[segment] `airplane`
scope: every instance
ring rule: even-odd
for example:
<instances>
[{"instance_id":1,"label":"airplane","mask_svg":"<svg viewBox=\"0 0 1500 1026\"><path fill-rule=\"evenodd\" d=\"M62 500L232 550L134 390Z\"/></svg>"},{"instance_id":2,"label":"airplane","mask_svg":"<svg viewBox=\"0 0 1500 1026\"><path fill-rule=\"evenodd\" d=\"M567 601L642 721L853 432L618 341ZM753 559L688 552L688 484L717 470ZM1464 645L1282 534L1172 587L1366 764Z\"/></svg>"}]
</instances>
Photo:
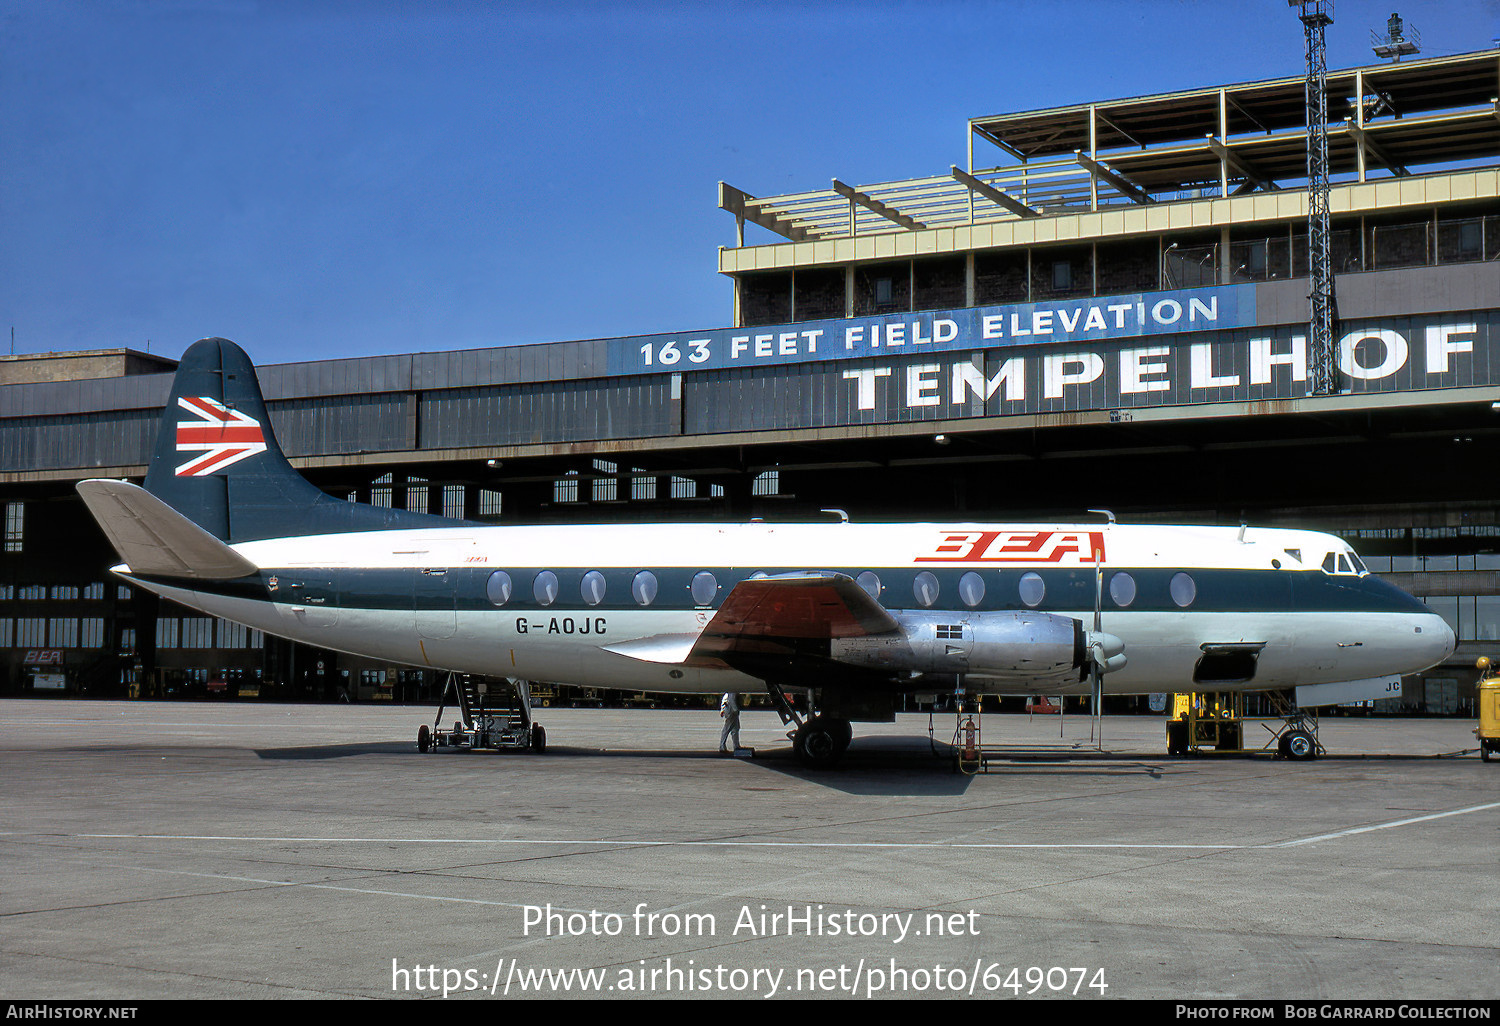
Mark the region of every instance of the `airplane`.
<instances>
[{"instance_id":1,"label":"airplane","mask_svg":"<svg viewBox=\"0 0 1500 1026\"><path fill-rule=\"evenodd\" d=\"M112 572L176 603L308 645L453 673L647 692L706 694L767 691L788 724L796 757L811 767L832 766L850 743L853 721L890 721L902 694L1093 695L1096 711L1104 694L1264 690L1386 683L1441 662L1456 646L1452 629L1423 603L1368 572L1351 547L1333 535L1304 530L1092 523L698 523L495 526L342 501L323 492L294 470L275 440L253 364L241 348L224 338L195 342L180 361L144 486L104 478L80 482L76 488L123 561Z\"/></svg>"}]
</instances>

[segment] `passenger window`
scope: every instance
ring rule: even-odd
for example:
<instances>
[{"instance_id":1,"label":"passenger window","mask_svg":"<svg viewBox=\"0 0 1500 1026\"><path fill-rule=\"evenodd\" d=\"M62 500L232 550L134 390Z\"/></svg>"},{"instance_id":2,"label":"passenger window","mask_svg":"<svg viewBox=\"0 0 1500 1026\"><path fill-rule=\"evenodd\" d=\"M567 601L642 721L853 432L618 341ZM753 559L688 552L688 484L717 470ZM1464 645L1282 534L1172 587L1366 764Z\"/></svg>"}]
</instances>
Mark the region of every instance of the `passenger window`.
<instances>
[{"instance_id":1,"label":"passenger window","mask_svg":"<svg viewBox=\"0 0 1500 1026\"><path fill-rule=\"evenodd\" d=\"M1169 585L1169 591L1174 602L1177 606L1185 608L1191 605L1196 596L1196 583L1188 573L1180 572L1173 576Z\"/></svg>"},{"instance_id":2,"label":"passenger window","mask_svg":"<svg viewBox=\"0 0 1500 1026\"><path fill-rule=\"evenodd\" d=\"M939 593L939 585L936 577L930 571L923 571L916 575L913 584L914 599L924 608L930 607L937 601Z\"/></svg>"},{"instance_id":3,"label":"passenger window","mask_svg":"<svg viewBox=\"0 0 1500 1026\"><path fill-rule=\"evenodd\" d=\"M558 579L552 571L548 570L538 573L534 581L534 597L539 605L548 606L554 602L558 593Z\"/></svg>"},{"instance_id":4,"label":"passenger window","mask_svg":"<svg viewBox=\"0 0 1500 1026\"><path fill-rule=\"evenodd\" d=\"M581 596L588 605L593 606L597 605L603 600L606 590L606 584L604 576L596 569L585 574L580 585Z\"/></svg>"},{"instance_id":5,"label":"passenger window","mask_svg":"<svg viewBox=\"0 0 1500 1026\"><path fill-rule=\"evenodd\" d=\"M1136 595L1136 585L1132 577L1127 573L1121 572L1113 575L1109 587L1110 596L1117 606L1124 608L1132 604Z\"/></svg>"},{"instance_id":6,"label":"passenger window","mask_svg":"<svg viewBox=\"0 0 1500 1026\"><path fill-rule=\"evenodd\" d=\"M651 571L643 570L636 574L632 582L632 596L637 603L642 606L648 606L652 604L658 592L658 582L656 577Z\"/></svg>"},{"instance_id":7,"label":"passenger window","mask_svg":"<svg viewBox=\"0 0 1500 1026\"><path fill-rule=\"evenodd\" d=\"M718 591L716 579L712 573L707 571L699 571L692 580L690 590L694 603L701 606L711 605Z\"/></svg>"},{"instance_id":8,"label":"passenger window","mask_svg":"<svg viewBox=\"0 0 1500 1026\"><path fill-rule=\"evenodd\" d=\"M964 574L960 580L959 591L960 597L966 606L973 608L979 605L982 601L986 590L984 581L980 574L971 571Z\"/></svg>"},{"instance_id":9,"label":"passenger window","mask_svg":"<svg viewBox=\"0 0 1500 1026\"><path fill-rule=\"evenodd\" d=\"M486 595L493 605L502 607L509 599L512 592L512 582L509 574L502 570L498 570L490 575L486 585Z\"/></svg>"},{"instance_id":10,"label":"passenger window","mask_svg":"<svg viewBox=\"0 0 1500 1026\"><path fill-rule=\"evenodd\" d=\"M871 571L866 571L859 574L856 581L865 592L873 599L878 601L882 590L882 585L879 576Z\"/></svg>"},{"instance_id":11,"label":"passenger window","mask_svg":"<svg viewBox=\"0 0 1500 1026\"><path fill-rule=\"evenodd\" d=\"M1036 607L1042 602L1045 596L1045 583L1039 575L1033 572L1028 572L1020 579L1018 591L1022 602L1029 607Z\"/></svg>"}]
</instances>

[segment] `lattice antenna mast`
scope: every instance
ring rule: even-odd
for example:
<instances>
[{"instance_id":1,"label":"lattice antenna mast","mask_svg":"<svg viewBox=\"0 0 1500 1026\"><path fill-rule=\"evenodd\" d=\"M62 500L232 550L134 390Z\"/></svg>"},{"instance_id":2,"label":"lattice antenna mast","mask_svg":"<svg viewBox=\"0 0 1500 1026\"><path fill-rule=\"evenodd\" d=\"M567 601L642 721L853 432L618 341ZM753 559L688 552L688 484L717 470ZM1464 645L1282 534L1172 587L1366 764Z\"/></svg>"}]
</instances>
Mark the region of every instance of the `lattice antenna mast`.
<instances>
[{"instance_id":1,"label":"lattice antenna mast","mask_svg":"<svg viewBox=\"0 0 1500 1026\"><path fill-rule=\"evenodd\" d=\"M1334 338L1334 286L1332 270L1327 133L1326 68L1325 28L1333 22L1333 0L1288 0L1289 6L1297 8L1305 31L1307 72L1305 83L1309 209L1308 237L1310 274L1309 375L1309 393L1315 395L1331 395L1338 391Z\"/></svg>"}]
</instances>

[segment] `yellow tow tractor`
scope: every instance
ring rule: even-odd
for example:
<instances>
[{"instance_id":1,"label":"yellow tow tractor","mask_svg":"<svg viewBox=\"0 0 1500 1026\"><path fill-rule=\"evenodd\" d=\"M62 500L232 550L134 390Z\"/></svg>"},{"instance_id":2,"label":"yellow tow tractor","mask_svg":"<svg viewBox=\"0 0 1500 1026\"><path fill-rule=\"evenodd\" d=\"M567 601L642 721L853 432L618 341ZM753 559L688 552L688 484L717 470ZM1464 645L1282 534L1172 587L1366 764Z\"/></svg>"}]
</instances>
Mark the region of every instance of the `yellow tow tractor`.
<instances>
[{"instance_id":1,"label":"yellow tow tractor","mask_svg":"<svg viewBox=\"0 0 1500 1026\"><path fill-rule=\"evenodd\" d=\"M1493 662L1487 657L1480 657L1475 664L1481 672L1481 679L1476 685L1476 703L1478 722L1474 732L1478 740L1481 759L1488 763L1493 755L1500 754L1500 674L1491 672Z\"/></svg>"},{"instance_id":2,"label":"yellow tow tractor","mask_svg":"<svg viewBox=\"0 0 1500 1026\"><path fill-rule=\"evenodd\" d=\"M1237 693L1180 693L1172 695L1172 704L1167 729L1168 750L1171 755L1195 754L1206 749L1218 751L1242 751L1243 694Z\"/></svg>"},{"instance_id":3,"label":"yellow tow tractor","mask_svg":"<svg viewBox=\"0 0 1500 1026\"><path fill-rule=\"evenodd\" d=\"M1245 713L1245 694L1241 692L1173 693L1166 727L1168 755L1200 754L1210 750L1219 754L1258 754L1268 751L1271 741L1258 749L1246 747L1243 732ZM1266 695L1286 725L1280 732L1272 731L1278 758L1295 760L1313 760L1325 751L1317 739L1317 718L1292 707L1274 691Z\"/></svg>"}]
</instances>

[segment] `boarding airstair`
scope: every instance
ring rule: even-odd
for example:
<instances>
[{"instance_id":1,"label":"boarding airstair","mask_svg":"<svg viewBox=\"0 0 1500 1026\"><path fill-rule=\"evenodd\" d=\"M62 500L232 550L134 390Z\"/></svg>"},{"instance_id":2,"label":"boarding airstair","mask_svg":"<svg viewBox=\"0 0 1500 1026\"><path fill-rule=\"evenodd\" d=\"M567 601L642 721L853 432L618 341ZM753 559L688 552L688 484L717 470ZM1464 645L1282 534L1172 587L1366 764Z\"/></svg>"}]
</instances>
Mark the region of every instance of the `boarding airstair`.
<instances>
[{"instance_id":1,"label":"boarding airstair","mask_svg":"<svg viewBox=\"0 0 1500 1026\"><path fill-rule=\"evenodd\" d=\"M527 749L539 753L546 751L545 729L533 720L529 681L449 673L434 723L430 728L425 723L419 728L417 740L418 750L424 752L440 747L467 749ZM451 694L461 717L446 731L441 724Z\"/></svg>"}]
</instances>

